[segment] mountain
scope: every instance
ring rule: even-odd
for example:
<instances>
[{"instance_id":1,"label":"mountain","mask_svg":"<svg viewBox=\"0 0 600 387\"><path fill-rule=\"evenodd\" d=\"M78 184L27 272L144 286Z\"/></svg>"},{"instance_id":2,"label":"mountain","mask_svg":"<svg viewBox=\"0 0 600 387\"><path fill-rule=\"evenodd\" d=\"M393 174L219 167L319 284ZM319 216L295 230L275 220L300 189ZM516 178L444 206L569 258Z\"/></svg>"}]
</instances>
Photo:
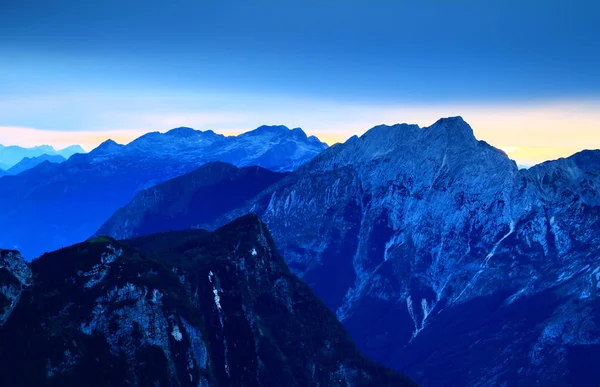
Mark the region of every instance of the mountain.
<instances>
[{"instance_id":1,"label":"mountain","mask_svg":"<svg viewBox=\"0 0 600 387\"><path fill-rule=\"evenodd\" d=\"M0 250L0 329L6 321L18 303L24 290L30 286L32 274L30 269L27 265L18 251L4 250Z\"/></svg>"},{"instance_id":2,"label":"mountain","mask_svg":"<svg viewBox=\"0 0 600 387\"><path fill-rule=\"evenodd\" d=\"M182 231L123 241L100 237L44 255L31 263L32 283L28 283L27 267L17 254L0 252L15 275L26 279L20 299L0 329L0 362L3 366L2 381L5 386L338 386L416 386L411 380L368 360L360 354L335 317L304 283L291 274L278 254L266 227L254 216L245 216L211 234L201 230Z\"/></svg>"},{"instance_id":3,"label":"mountain","mask_svg":"<svg viewBox=\"0 0 600 387\"><path fill-rule=\"evenodd\" d=\"M197 224L212 222L219 216L242 205L257 194L289 174L273 172L260 167L250 167L238 168L230 164L219 162L211 162L200 167L194 171L139 192L128 205L118 210L100 229L95 235L110 235L118 239L123 239L161 232L194 228Z\"/></svg>"},{"instance_id":4,"label":"mountain","mask_svg":"<svg viewBox=\"0 0 600 387\"><path fill-rule=\"evenodd\" d=\"M335 312L361 350L372 359L407 374L426 386L453 385L483 386L512 385L577 386L595 385L600 378L596 360L600 354L600 305L598 289L600 273L600 151L585 151L572 156L521 170L505 153L475 138L472 129L461 117L450 117L424 128L413 125L376 126L359 138L332 147L240 207L199 227L213 229L245 213L256 213L266 223L290 269L311 286L317 295Z\"/></svg>"},{"instance_id":5,"label":"mountain","mask_svg":"<svg viewBox=\"0 0 600 387\"><path fill-rule=\"evenodd\" d=\"M299 127L291 130L284 126L262 126L254 130L235 136L224 136L210 131L200 131L184 127L176 128L164 133L155 132L149 133L135 140L126 146L122 147L120 153L133 154L144 157L171 159L175 157L183 162L201 160L205 163L211 161L220 161L229 163L240 167L256 165L277 172L291 171L313 158L328 147L313 136L308 137ZM116 144L110 143L111 148Z\"/></svg>"},{"instance_id":6,"label":"mountain","mask_svg":"<svg viewBox=\"0 0 600 387\"><path fill-rule=\"evenodd\" d=\"M51 163L60 163L66 160L64 156L58 155L49 155L45 154L40 156L34 157L25 157L18 163L4 172L9 175L15 175L32 168L43 162L47 161Z\"/></svg>"},{"instance_id":7,"label":"mountain","mask_svg":"<svg viewBox=\"0 0 600 387\"><path fill-rule=\"evenodd\" d=\"M299 129L290 130L284 127L262 127L254 131L237 136L227 137L208 131L199 131L188 128L177 128L164 133L148 133L126 145L120 145L109 139L88 154L77 154L60 164L43 163L16 176L5 176L0 179L0 246L9 247L18 246L23 256L30 259L43 253L84 240L94 233L115 211L126 204L140 191L172 178L192 171L202 165L212 161L224 161L240 167L256 165L275 171L288 171L309 160L328 146L313 137L308 137Z\"/></svg>"},{"instance_id":8,"label":"mountain","mask_svg":"<svg viewBox=\"0 0 600 387\"><path fill-rule=\"evenodd\" d=\"M4 146L0 144L0 164L1 168L6 170L14 166L26 157L33 158L45 155L58 155L63 157L66 159L77 153L86 153L79 145L73 145L61 150L55 150L52 146L46 145L38 146L30 148L25 148L17 146Z\"/></svg>"}]
</instances>

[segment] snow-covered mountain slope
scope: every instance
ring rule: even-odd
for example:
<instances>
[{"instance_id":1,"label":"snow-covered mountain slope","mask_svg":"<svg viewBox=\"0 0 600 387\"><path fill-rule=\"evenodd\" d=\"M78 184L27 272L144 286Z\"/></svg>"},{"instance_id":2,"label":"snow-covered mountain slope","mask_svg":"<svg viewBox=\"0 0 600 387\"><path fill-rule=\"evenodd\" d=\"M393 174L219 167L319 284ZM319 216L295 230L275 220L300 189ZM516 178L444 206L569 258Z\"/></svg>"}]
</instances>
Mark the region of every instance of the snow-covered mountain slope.
<instances>
[{"instance_id":1,"label":"snow-covered mountain slope","mask_svg":"<svg viewBox=\"0 0 600 387\"><path fill-rule=\"evenodd\" d=\"M149 133L126 145L120 145L109 139L88 154L77 154L60 164L43 163L16 176L5 176L0 179L0 246L7 248L18 248L25 257L30 259L42 253L81 241L93 234L114 212L132 199L137 192L166 180L189 172L208 162L223 161L239 166L258 165L273 171L289 171L314 157L328 146L313 137L308 137L299 129L290 130L284 127L262 127L254 131L238 136L226 137L210 131L199 131L188 128L178 128L165 133Z\"/></svg>"},{"instance_id":2,"label":"snow-covered mountain slope","mask_svg":"<svg viewBox=\"0 0 600 387\"><path fill-rule=\"evenodd\" d=\"M290 171L310 160L328 147L313 136L308 137L299 127L291 130L284 126L262 126L254 130L235 136L225 136L217 134L210 130L202 131L184 127L173 129L165 133L154 132L146 134L124 146L110 141L103 144L95 151L96 156L95 160L101 161L111 157L112 153L141 156L141 162L147 158L170 160L176 158L183 163L200 160L205 162L214 161L226 162L240 167L256 165L277 172Z\"/></svg>"},{"instance_id":3,"label":"snow-covered mountain slope","mask_svg":"<svg viewBox=\"0 0 600 387\"><path fill-rule=\"evenodd\" d=\"M581 385L600 380L587 355L600 353L598 281L600 277L600 209L598 201L600 151L586 151L573 156L522 170L501 151L474 137L471 127L459 117L442 119L426 129L411 125L380 126L347 143L335 145L290 176L264 191L249 203L205 227L214 227L243 213L254 212L268 225L289 267L304 279L339 317L363 351L372 358L416 378L425 385L465 385L474 386L517 385Z\"/></svg>"}]
</instances>

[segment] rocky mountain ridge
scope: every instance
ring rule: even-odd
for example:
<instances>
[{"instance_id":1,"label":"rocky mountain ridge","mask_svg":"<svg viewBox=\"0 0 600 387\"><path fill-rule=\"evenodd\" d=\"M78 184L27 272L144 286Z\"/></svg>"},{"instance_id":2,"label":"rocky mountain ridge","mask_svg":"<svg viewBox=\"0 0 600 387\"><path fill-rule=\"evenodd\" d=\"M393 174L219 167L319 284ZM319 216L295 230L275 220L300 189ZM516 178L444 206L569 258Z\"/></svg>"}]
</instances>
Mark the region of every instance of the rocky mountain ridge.
<instances>
[{"instance_id":1,"label":"rocky mountain ridge","mask_svg":"<svg viewBox=\"0 0 600 387\"><path fill-rule=\"evenodd\" d=\"M26 278L27 287L0 329L0 360L4 366L2 378L4 386L231 386L416 386L411 380L364 358L357 350L335 317L307 286L291 274L280 257L264 224L254 216L246 216L211 233L200 230L172 232L124 241L101 237L44 255L31 263L32 281L28 277L25 263L13 252L1 253L0 265L10 262L9 272L21 273L13 276ZM4 290L4 275L0 283Z\"/></svg>"},{"instance_id":2,"label":"rocky mountain ridge","mask_svg":"<svg viewBox=\"0 0 600 387\"><path fill-rule=\"evenodd\" d=\"M248 212L257 214L267 224L287 264L334 310L359 346L369 357L414 377L424 385L465 385L474 386L513 385L590 385L599 376L580 365L589 363L584 353L597 351L600 339L597 289L600 239L600 209L598 202L600 151L589 151L522 170L504 152L476 139L470 126L460 117L450 117L423 129L415 125L378 126L359 137L329 148L289 176L271 186L244 205L211 222L196 226L211 229Z\"/></svg>"}]
</instances>

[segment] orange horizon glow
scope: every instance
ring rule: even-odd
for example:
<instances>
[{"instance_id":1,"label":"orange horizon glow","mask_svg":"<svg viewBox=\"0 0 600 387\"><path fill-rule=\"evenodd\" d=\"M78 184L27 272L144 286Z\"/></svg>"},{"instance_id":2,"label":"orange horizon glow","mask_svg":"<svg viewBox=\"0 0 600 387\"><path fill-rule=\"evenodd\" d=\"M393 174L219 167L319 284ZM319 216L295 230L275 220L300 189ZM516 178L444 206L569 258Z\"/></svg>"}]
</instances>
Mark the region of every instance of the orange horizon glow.
<instances>
[{"instance_id":1,"label":"orange horizon glow","mask_svg":"<svg viewBox=\"0 0 600 387\"><path fill-rule=\"evenodd\" d=\"M430 125L442 117L461 115L472 127L477 138L505 151L510 158L523 165L532 165L545 161L569 156L584 149L600 149L600 104L595 101L568 101L515 106L457 105L417 106L350 106L338 104L322 104L320 109L313 109L311 114L305 114L311 107L297 104L300 108L292 115L276 107L268 111L258 111L254 113L232 113L224 112L213 114L205 112L193 113L167 113L147 115L128 116L127 129L103 129L75 131L57 131L26 127L0 126L0 144L29 147L46 144L61 148L78 143L88 152L109 138L119 143L126 144L147 132L156 131L164 132L176 126L187 126L202 130L210 129L227 136L239 134L254 129L263 123L278 124L295 123L289 128L300 127L309 135L314 135L329 145L345 141L353 135L361 135L372 127L384 123L391 125L400 122L415 123L423 127Z\"/></svg>"}]
</instances>

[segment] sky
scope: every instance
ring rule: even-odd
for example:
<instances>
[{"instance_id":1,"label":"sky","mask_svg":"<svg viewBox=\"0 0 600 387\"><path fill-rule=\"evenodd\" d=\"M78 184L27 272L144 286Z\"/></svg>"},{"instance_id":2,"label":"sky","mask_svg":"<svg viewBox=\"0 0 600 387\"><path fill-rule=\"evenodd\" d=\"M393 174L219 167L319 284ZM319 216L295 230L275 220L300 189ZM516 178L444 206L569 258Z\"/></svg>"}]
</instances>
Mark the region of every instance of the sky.
<instances>
[{"instance_id":1,"label":"sky","mask_svg":"<svg viewBox=\"0 0 600 387\"><path fill-rule=\"evenodd\" d=\"M164 131L181 125L233 135L266 124L299 127L331 144L380 124L415 123L426 127L441 117L461 115L473 128L476 136L503 150L523 165L570 155L582 149L600 148L600 6L597 1L433 0L105 0L100 2L27 0L1 0L0 7L0 144L28 146L47 144L61 147L77 143L90 150L108 137L123 144L148 131Z\"/></svg>"}]
</instances>

